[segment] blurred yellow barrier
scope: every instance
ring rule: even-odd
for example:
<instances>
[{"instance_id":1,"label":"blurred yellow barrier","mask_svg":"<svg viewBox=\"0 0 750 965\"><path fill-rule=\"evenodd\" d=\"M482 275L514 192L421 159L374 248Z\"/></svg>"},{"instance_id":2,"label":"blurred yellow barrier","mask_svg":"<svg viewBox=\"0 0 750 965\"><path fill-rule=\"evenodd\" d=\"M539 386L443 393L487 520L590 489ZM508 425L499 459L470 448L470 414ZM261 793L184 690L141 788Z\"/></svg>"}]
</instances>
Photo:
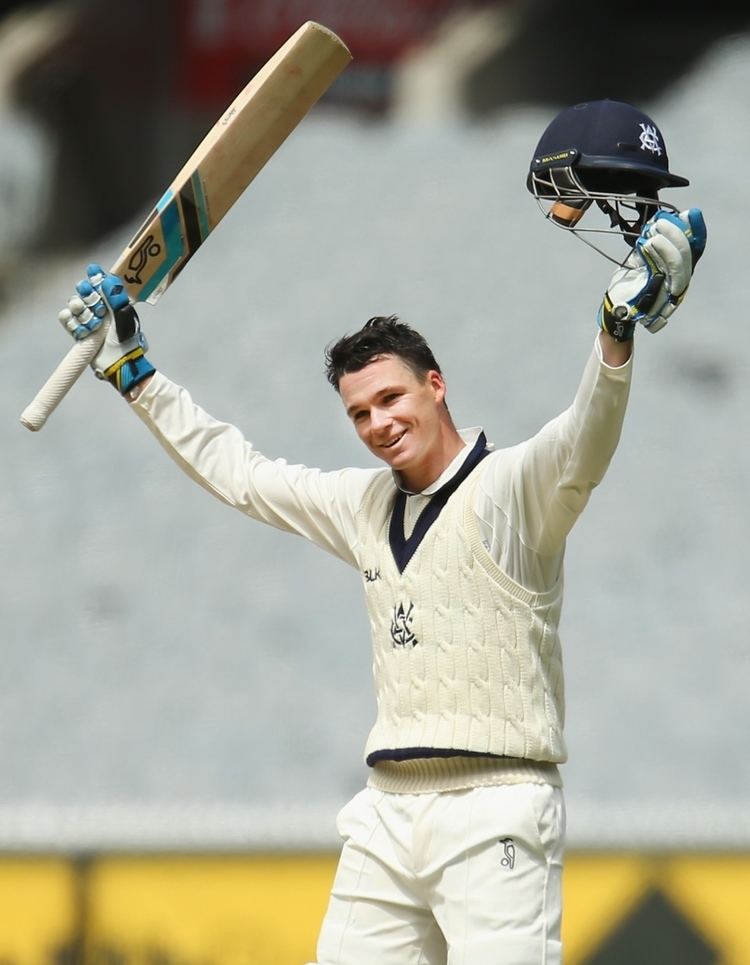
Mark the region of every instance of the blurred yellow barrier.
<instances>
[{"instance_id":1,"label":"blurred yellow barrier","mask_svg":"<svg viewBox=\"0 0 750 965\"><path fill-rule=\"evenodd\" d=\"M95 961L149 961L235 965L287 965L314 961L316 939L334 874L337 856L277 856L129 857L101 859L92 868L89 883L90 895L87 947Z\"/></svg>"},{"instance_id":2,"label":"blurred yellow barrier","mask_svg":"<svg viewBox=\"0 0 750 965\"><path fill-rule=\"evenodd\" d=\"M315 942L335 870L337 854L280 854L95 855L84 860L19 856L0 858L0 962L4 965L53 965L62 961L196 965L302 965L315 959ZM646 965L691 965L710 961L714 965L746 965L750 960L750 932L745 921L750 904L750 854L592 853L569 854L564 881L565 965L604 965L626 961Z\"/></svg>"},{"instance_id":3,"label":"blurred yellow barrier","mask_svg":"<svg viewBox=\"0 0 750 965\"><path fill-rule=\"evenodd\" d=\"M0 960L7 965L49 965L53 962L64 960L64 952L75 940L78 923L77 877L73 863L62 858L18 858L0 859Z\"/></svg>"}]
</instances>

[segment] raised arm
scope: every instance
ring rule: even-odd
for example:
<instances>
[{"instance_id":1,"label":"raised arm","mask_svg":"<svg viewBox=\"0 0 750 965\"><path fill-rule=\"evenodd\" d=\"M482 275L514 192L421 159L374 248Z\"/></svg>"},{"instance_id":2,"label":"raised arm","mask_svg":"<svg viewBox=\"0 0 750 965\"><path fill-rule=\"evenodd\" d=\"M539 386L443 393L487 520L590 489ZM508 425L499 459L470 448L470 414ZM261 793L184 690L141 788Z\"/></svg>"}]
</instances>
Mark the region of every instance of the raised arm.
<instances>
[{"instance_id":1,"label":"raised arm","mask_svg":"<svg viewBox=\"0 0 750 965\"><path fill-rule=\"evenodd\" d=\"M174 384L159 371L145 386L132 407L166 452L191 479L212 495L251 518L305 538L350 564L356 565L352 549L356 540L356 516L365 490L376 471L352 468L328 472L306 466L289 464L283 459L270 459L257 450L235 426L215 419L195 404L187 390Z\"/></svg>"},{"instance_id":2,"label":"raised arm","mask_svg":"<svg viewBox=\"0 0 750 965\"><path fill-rule=\"evenodd\" d=\"M646 224L626 262L614 272L597 314L598 333L596 349L587 365L572 405L549 423L525 447L515 477L516 494L508 499L513 506L521 539L537 553L551 555L559 552L569 531L587 503L592 490L601 482L619 442L630 387L635 326L639 324L652 333L661 330L684 298L696 264L705 247L706 231L702 215L696 208L677 216L662 211Z\"/></svg>"},{"instance_id":3,"label":"raised arm","mask_svg":"<svg viewBox=\"0 0 750 965\"><path fill-rule=\"evenodd\" d=\"M119 278L103 272L99 265L91 265L60 315L60 322L76 340L88 338L104 324L107 332L101 349L90 365L97 377L110 383L125 399L180 468L210 494L252 518L306 538L350 564L355 563L352 547L356 539L355 517L364 491L375 470L346 469L328 473L315 469L266 458L232 425L215 420L194 403L186 390L170 382L146 357L148 346L137 315Z\"/></svg>"}]
</instances>

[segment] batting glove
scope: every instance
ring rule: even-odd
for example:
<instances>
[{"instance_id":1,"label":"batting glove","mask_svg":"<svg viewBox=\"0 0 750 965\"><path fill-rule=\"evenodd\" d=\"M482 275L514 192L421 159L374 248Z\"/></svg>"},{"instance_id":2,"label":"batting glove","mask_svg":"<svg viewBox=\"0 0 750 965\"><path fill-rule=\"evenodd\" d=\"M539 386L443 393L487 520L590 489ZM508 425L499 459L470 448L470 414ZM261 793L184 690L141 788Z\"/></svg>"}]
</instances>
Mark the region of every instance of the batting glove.
<instances>
[{"instance_id":1,"label":"batting glove","mask_svg":"<svg viewBox=\"0 0 750 965\"><path fill-rule=\"evenodd\" d=\"M630 254L623 264L613 275L598 312L597 322L600 327L618 341L629 341L633 336L637 322L653 333L662 329L685 296L696 264L705 249L707 234L704 218L700 209L693 208L677 214L661 210L645 225Z\"/></svg>"},{"instance_id":2,"label":"batting glove","mask_svg":"<svg viewBox=\"0 0 750 965\"><path fill-rule=\"evenodd\" d=\"M145 356L149 344L141 330L139 319L121 279L104 271L99 264L89 264L86 269L87 278L77 282L76 292L58 316L64 328L77 340L85 339L107 322L107 330L101 349L90 365L98 379L109 381L123 396L156 370Z\"/></svg>"}]
</instances>

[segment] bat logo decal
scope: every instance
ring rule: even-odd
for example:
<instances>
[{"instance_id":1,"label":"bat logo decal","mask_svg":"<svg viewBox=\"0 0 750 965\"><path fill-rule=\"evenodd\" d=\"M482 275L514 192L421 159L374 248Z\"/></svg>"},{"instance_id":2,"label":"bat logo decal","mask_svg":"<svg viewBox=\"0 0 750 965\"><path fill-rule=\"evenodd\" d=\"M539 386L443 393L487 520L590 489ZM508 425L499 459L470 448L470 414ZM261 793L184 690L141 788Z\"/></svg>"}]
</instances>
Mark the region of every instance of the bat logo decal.
<instances>
[{"instance_id":1,"label":"bat logo decal","mask_svg":"<svg viewBox=\"0 0 750 965\"><path fill-rule=\"evenodd\" d=\"M154 239L154 234L149 234L133 253L128 261L127 266L128 272L125 276L125 280L129 283L142 284L142 279L139 275L144 269L150 259L159 255L161 251L161 245Z\"/></svg>"}]
</instances>

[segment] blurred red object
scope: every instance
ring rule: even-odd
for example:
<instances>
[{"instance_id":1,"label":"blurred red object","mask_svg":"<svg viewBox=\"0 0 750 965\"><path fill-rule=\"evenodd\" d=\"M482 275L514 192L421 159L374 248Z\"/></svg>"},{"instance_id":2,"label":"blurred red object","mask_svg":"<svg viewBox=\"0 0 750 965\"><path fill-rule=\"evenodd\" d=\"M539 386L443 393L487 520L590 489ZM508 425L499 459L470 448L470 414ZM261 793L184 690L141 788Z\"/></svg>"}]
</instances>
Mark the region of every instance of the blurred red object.
<instances>
[{"instance_id":1,"label":"blurred red object","mask_svg":"<svg viewBox=\"0 0 750 965\"><path fill-rule=\"evenodd\" d=\"M406 51L415 45L428 41L430 33L450 14L458 10L488 5L475 0L301 0L177 0L180 45L179 94L194 106L208 106L226 102L305 20L315 20L337 33L352 51L355 60L340 81L344 90L346 76L361 70L386 69ZM367 85L350 84L348 99L356 99L357 89L366 96Z\"/></svg>"}]
</instances>

